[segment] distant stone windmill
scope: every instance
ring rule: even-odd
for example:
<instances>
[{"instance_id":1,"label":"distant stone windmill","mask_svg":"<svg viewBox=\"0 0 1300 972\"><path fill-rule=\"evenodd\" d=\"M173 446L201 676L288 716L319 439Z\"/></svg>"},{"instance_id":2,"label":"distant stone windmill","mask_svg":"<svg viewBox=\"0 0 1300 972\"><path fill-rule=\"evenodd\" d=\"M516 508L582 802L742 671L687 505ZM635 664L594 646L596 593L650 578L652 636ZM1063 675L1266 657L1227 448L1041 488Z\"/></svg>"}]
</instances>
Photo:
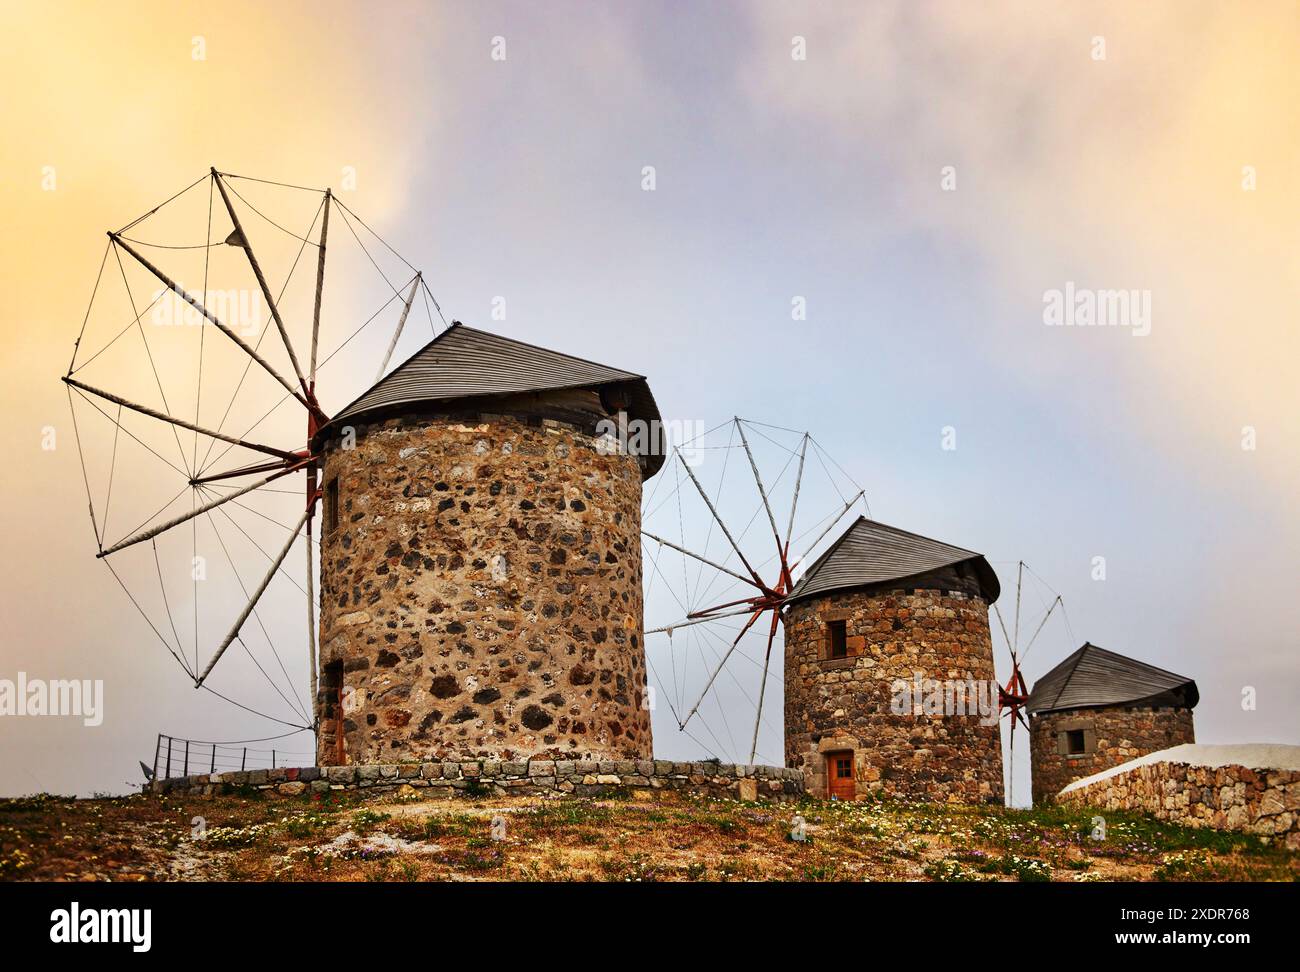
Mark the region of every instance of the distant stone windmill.
<instances>
[{"instance_id":1,"label":"distant stone windmill","mask_svg":"<svg viewBox=\"0 0 1300 972\"><path fill-rule=\"evenodd\" d=\"M810 434L738 418L676 447L646 504L648 656L653 676L679 728L702 748L743 761L777 762L775 746L783 745L785 766L801 768L810 794L851 800L871 795L908 799L1002 803L1015 751L1015 727L1028 695L1019 665L1061 603L1059 595L1044 610L1021 648L1023 565L1018 566L1012 627L1001 618L999 580L981 554L878 522L867 515L845 522L865 494ZM900 712L894 704L895 687L916 681L962 698L958 712L932 712L918 696ZM996 616L1012 666L1004 685L996 681L990 612ZM773 726L765 718L770 682L779 665L784 721ZM999 721L1010 719L1010 758L1004 768ZM746 719L740 740L730 723Z\"/></svg>"}]
</instances>

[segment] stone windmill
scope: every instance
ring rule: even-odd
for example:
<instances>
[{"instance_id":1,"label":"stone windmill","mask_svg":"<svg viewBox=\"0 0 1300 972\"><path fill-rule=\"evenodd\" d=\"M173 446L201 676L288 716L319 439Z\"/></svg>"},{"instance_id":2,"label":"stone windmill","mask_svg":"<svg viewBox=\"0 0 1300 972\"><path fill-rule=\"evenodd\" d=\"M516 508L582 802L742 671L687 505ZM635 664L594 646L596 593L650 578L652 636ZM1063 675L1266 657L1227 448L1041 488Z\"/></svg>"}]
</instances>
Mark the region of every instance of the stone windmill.
<instances>
[{"instance_id":1,"label":"stone windmill","mask_svg":"<svg viewBox=\"0 0 1300 972\"><path fill-rule=\"evenodd\" d=\"M868 793L893 798L1002 803L1003 777L989 608L1001 594L997 577L983 555L861 517L808 570L786 600L786 764L802 767L811 793L849 800ZM894 697L900 686L908 691L904 706L896 705Z\"/></svg>"},{"instance_id":2,"label":"stone windmill","mask_svg":"<svg viewBox=\"0 0 1300 972\"><path fill-rule=\"evenodd\" d=\"M331 192L238 176L214 170L110 236L90 306L66 375L97 551L154 633L195 686L296 732L314 731L319 764L463 758L632 758L652 755L642 629L640 519L641 483L660 468L658 411L644 377L461 325L446 325L423 276ZM329 237L331 213L383 281L384 303L369 317L329 309L324 275L342 247ZM372 346L382 353L375 383L343 408L326 411L317 372L361 353L364 329L387 316L392 336ZM211 679L241 663L260 674L289 712L285 717ZM265 322L234 320L244 306L217 307L218 279L254 286L267 311ZM422 306L434 337L389 372L414 308ZM179 304L193 327L148 327L168 300ZM271 205L287 196L302 201L302 229ZM277 646L285 632L306 642L286 657ZM208 575L222 556L230 565L220 585ZM330 318L346 318L337 340L329 337ZM115 302L107 292L119 271L123 287ZM282 609L305 594L306 611ZM302 476L300 489L283 489L290 476ZM282 252L283 283L272 264ZM297 286L310 266L315 282Z\"/></svg>"},{"instance_id":3,"label":"stone windmill","mask_svg":"<svg viewBox=\"0 0 1300 972\"><path fill-rule=\"evenodd\" d=\"M1192 711L1200 699L1196 681L1094 645L1086 643L1037 680L1025 706L1030 715L1030 746L1034 804L1049 802L1069 783L1159 750L1196 741Z\"/></svg>"},{"instance_id":4,"label":"stone windmill","mask_svg":"<svg viewBox=\"0 0 1300 972\"><path fill-rule=\"evenodd\" d=\"M609 430L620 427L658 427L659 415L645 378L455 323L317 430L311 450L322 457L325 502L322 548L320 763L399 762L431 758L509 759L543 755L576 759L650 758L652 750L642 630L640 526L641 483L663 464L659 453L631 454Z\"/></svg>"}]
</instances>

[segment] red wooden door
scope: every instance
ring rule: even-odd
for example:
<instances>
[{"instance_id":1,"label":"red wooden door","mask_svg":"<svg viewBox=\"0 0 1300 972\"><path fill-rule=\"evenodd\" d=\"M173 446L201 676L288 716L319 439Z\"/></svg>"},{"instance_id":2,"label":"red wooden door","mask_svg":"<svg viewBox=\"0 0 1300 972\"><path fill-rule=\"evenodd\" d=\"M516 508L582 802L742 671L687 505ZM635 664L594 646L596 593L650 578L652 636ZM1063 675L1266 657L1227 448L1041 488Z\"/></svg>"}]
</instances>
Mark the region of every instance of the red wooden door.
<instances>
[{"instance_id":1,"label":"red wooden door","mask_svg":"<svg viewBox=\"0 0 1300 972\"><path fill-rule=\"evenodd\" d=\"M855 791L852 750L827 754L828 798L851 801L855 799Z\"/></svg>"}]
</instances>

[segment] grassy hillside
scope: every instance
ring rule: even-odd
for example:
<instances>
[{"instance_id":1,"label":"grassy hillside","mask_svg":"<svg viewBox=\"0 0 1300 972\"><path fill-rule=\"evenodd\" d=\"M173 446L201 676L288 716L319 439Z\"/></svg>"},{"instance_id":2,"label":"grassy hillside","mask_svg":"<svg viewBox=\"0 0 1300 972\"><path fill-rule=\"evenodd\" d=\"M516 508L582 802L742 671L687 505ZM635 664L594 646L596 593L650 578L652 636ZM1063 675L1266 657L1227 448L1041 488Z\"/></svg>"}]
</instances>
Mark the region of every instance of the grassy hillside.
<instances>
[{"instance_id":1,"label":"grassy hillside","mask_svg":"<svg viewBox=\"0 0 1300 972\"><path fill-rule=\"evenodd\" d=\"M1105 838L1093 838L1093 813L1057 808L1030 811L922 805L807 802L789 805L695 799L645 791L643 799L601 800L481 797L456 801L428 801L420 790L372 797L326 794L324 799L233 796L205 800L152 796L77 800L46 796L0 801L0 880L535 881L911 881L1300 880L1300 856L1244 835L1185 829L1133 814L1107 814ZM803 821L802 840L795 839L799 816Z\"/></svg>"}]
</instances>

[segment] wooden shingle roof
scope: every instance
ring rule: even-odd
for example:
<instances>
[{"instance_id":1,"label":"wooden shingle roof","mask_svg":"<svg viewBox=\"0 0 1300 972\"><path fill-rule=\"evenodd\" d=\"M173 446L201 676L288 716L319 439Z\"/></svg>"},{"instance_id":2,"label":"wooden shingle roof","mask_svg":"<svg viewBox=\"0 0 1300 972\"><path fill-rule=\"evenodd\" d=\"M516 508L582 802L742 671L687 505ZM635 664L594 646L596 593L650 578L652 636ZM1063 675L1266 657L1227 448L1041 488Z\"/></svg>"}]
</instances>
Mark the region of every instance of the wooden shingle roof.
<instances>
[{"instance_id":1,"label":"wooden shingle roof","mask_svg":"<svg viewBox=\"0 0 1300 972\"><path fill-rule=\"evenodd\" d=\"M1198 688L1193 680L1085 642L1083 646L1034 683L1026 708L1032 714L1081 708L1130 705L1172 705L1193 708L1199 700Z\"/></svg>"},{"instance_id":2,"label":"wooden shingle roof","mask_svg":"<svg viewBox=\"0 0 1300 972\"><path fill-rule=\"evenodd\" d=\"M323 430L369 415L398 412L405 405L566 389L590 389L598 391L613 386L624 386L629 397L628 420L659 423L661 417L645 377L455 322L329 420ZM653 475L663 463L663 455L648 455L645 475Z\"/></svg>"},{"instance_id":3,"label":"wooden shingle roof","mask_svg":"<svg viewBox=\"0 0 1300 972\"><path fill-rule=\"evenodd\" d=\"M995 573L981 554L938 541L860 516L831 547L809 567L790 593L787 602L817 595L904 580L957 564L970 562L977 574L984 597L991 604L1000 594L1000 585Z\"/></svg>"}]
</instances>

